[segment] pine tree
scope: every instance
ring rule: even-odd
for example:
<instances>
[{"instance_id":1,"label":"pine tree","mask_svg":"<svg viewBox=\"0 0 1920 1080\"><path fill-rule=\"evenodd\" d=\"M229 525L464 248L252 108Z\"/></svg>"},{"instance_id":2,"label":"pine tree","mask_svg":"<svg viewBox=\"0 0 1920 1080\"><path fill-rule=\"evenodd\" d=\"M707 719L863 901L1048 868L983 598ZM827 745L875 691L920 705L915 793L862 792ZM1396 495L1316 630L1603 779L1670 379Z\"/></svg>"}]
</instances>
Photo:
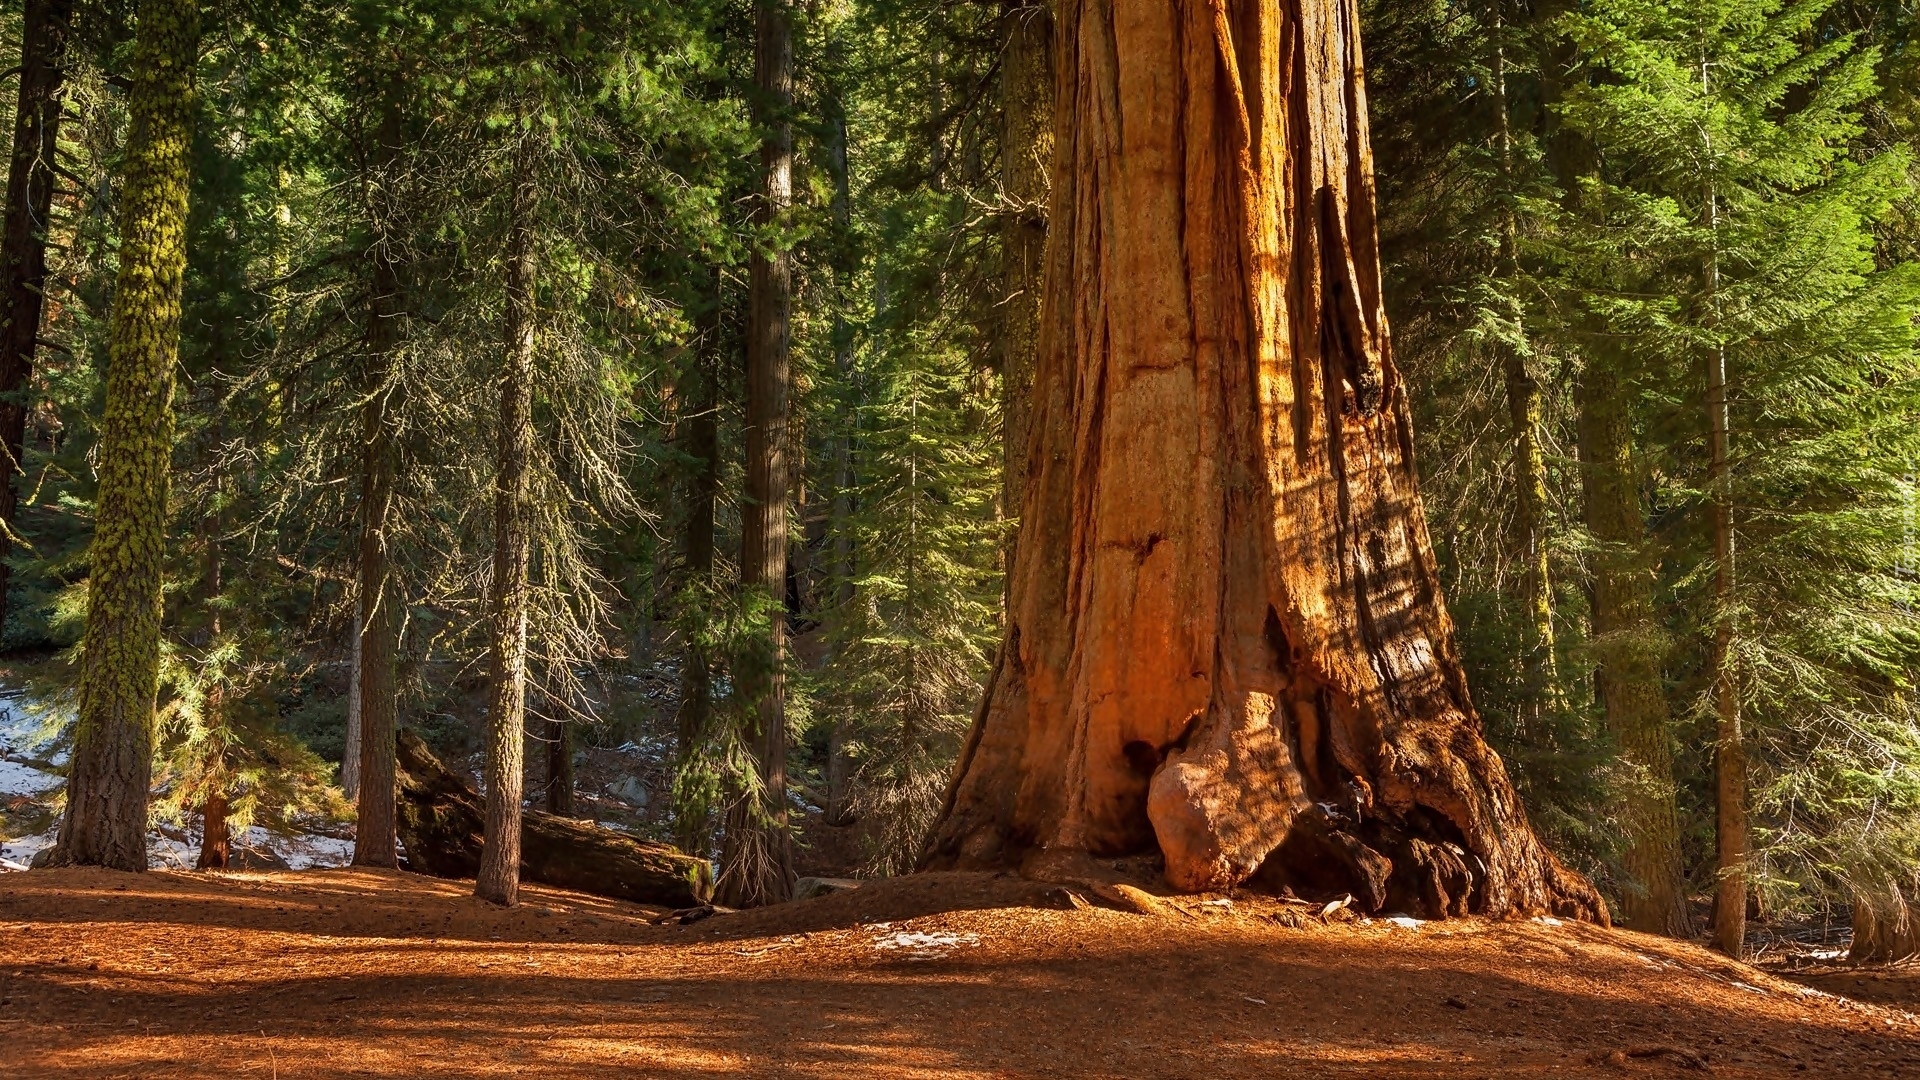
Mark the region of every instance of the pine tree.
<instances>
[{"instance_id":1,"label":"pine tree","mask_svg":"<svg viewBox=\"0 0 1920 1080\"><path fill-rule=\"evenodd\" d=\"M1679 4L1636 0L1594 4L1568 25L1604 77L1568 92L1566 120L1592 142L1603 163L1583 194L1593 216L1567 224L1579 244L1572 264L1577 304L1636 369L1645 396L1638 417L1662 454L1668 580L1681 601L1696 716L1713 718L1717 824L1715 937L1722 950L1740 954L1749 880L1759 872L1748 845L1748 728L1762 745L1845 714L1870 716L1893 703L1873 688L1909 661L1906 632L1888 602L1894 583L1883 530L1916 447L1909 434L1916 390L1911 312L1919 279L1909 266L1877 270L1873 229L1909 191L1903 152L1851 155L1878 57L1848 35L1808 37L1830 5L1761 0ZM1799 711L1810 690L1828 716Z\"/></svg>"}]
</instances>

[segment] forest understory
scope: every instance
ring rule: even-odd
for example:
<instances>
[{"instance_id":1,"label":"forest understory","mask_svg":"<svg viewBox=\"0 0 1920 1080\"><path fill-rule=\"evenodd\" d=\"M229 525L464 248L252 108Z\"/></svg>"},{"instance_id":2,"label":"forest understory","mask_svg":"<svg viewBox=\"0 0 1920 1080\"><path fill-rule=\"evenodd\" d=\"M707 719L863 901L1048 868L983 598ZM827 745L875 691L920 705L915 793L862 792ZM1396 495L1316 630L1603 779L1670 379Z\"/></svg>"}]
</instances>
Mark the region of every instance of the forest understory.
<instances>
[{"instance_id":1,"label":"forest understory","mask_svg":"<svg viewBox=\"0 0 1920 1080\"><path fill-rule=\"evenodd\" d=\"M1920 1073L1920 979L1900 974L1783 978L1681 942L1569 922L1461 920L1431 923L1287 916L1300 908L1251 898L1179 897L1157 916L1069 905L1059 887L996 874L917 874L807 901L683 923L664 912L532 886L512 911L475 901L466 885L382 870L204 874L64 870L0 876L0 1045L16 1077L387 1076L813 1076L819 1077L1186 1076L1543 1077L1547 1076L1890 1077Z\"/></svg>"}]
</instances>

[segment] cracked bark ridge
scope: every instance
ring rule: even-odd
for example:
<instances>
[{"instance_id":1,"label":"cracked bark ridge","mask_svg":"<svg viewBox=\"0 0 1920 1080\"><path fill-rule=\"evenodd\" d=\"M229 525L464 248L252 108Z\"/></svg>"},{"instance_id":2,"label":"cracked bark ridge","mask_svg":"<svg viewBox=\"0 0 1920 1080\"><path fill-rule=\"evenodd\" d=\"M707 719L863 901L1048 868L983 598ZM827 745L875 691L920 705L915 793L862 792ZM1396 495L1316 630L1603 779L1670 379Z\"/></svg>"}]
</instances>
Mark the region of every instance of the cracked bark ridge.
<instances>
[{"instance_id":1,"label":"cracked bark ridge","mask_svg":"<svg viewBox=\"0 0 1920 1080\"><path fill-rule=\"evenodd\" d=\"M1062 0L1057 14L1056 152L1023 521L1012 570L1008 634L923 862L929 868L1012 866L1160 850L1170 884L1185 891L1221 890L1250 880L1353 893L1363 908L1442 915L1551 913L1605 922L1607 909L1589 882L1563 868L1538 840L1471 703L1438 583L1415 480L1407 402L1391 360L1381 293L1357 8L1352 0L1192 0L1123 4L1108 0Z\"/></svg>"}]
</instances>

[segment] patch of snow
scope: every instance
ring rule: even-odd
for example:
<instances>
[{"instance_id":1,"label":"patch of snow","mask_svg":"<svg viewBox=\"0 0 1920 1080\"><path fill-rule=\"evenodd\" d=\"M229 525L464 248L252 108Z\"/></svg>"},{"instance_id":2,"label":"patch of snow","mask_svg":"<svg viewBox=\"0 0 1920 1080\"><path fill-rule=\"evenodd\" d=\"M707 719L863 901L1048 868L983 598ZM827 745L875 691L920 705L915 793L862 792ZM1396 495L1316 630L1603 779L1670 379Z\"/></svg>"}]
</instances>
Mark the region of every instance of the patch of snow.
<instances>
[{"instance_id":1,"label":"patch of snow","mask_svg":"<svg viewBox=\"0 0 1920 1080\"><path fill-rule=\"evenodd\" d=\"M1223 898L1218 899L1201 901L1201 906L1205 908L1215 908L1227 911L1231 911L1234 907L1232 899Z\"/></svg>"},{"instance_id":2,"label":"patch of snow","mask_svg":"<svg viewBox=\"0 0 1920 1080\"><path fill-rule=\"evenodd\" d=\"M964 945L977 947L979 943L978 936L971 934L937 933L921 933L902 931L875 939L871 946L876 949L889 950L898 949L906 951L911 959L928 959L942 957L951 949Z\"/></svg>"},{"instance_id":3,"label":"patch of snow","mask_svg":"<svg viewBox=\"0 0 1920 1080\"><path fill-rule=\"evenodd\" d=\"M21 797L40 798L56 789L64 782L62 778L18 761L10 760L0 755L0 800Z\"/></svg>"},{"instance_id":4,"label":"patch of snow","mask_svg":"<svg viewBox=\"0 0 1920 1080\"><path fill-rule=\"evenodd\" d=\"M1425 924L1423 920L1404 915L1392 915L1386 917L1384 921L1398 927L1409 929L1416 929Z\"/></svg>"},{"instance_id":5,"label":"patch of snow","mask_svg":"<svg viewBox=\"0 0 1920 1080\"><path fill-rule=\"evenodd\" d=\"M57 835L57 826L38 834L6 840L0 843L0 857L23 866L31 865L32 859L42 850L54 845Z\"/></svg>"},{"instance_id":6,"label":"patch of snow","mask_svg":"<svg viewBox=\"0 0 1920 1080\"><path fill-rule=\"evenodd\" d=\"M68 754L63 750L48 755L61 724L55 724L55 731L49 734L46 718L29 708L21 695L0 697L0 758L43 758L55 765L65 764Z\"/></svg>"},{"instance_id":7,"label":"patch of snow","mask_svg":"<svg viewBox=\"0 0 1920 1080\"><path fill-rule=\"evenodd\" d=\"M1557 927L1564 925L1561 919L1550 916L1535 916L1532 921L1544 925Z\"/></svg>"},{"instance_id":8,"label":"patch of snow","mask_svg":"<svg viewBox=\"0 0 1920 1080\"><path fill-rule=\"evenodd\" d=\"M1731 985L1738 988L1752 992L1762 994L1771 993L1767 989L1738 981L1732 981Z\"/></svg>"},{"instance_id":9,"label":"patch of snow","mask_svg":"<svg viewBox=\"0 0 1920 1080\"><path fill-rule=\"evenodd\" d=\"M255 825L233 836L231 846L235 854L245 851L277 859L290 870L345 867L351 862L354 841L315 833L279 834ZM155 869L193 869L197 863L201 839L198 829L191 829L174 837L156 833L149 835L149 865Z\"/></svg>"}]
</instances>

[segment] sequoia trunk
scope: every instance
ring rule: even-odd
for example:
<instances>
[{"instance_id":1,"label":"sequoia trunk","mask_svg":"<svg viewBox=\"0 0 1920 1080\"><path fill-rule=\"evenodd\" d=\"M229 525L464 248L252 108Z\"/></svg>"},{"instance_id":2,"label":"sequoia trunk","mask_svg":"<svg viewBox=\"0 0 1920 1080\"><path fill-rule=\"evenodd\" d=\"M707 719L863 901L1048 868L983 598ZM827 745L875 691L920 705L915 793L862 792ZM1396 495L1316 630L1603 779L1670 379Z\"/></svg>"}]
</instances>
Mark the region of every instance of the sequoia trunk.
<instances>
[{"instance_id":1,"label":"sequoia trunk","mask_svg":"<svg viewBox=\"0 0 1920 1080\"><path fill-rule=\"evenodd\" d=\"M23 14L18 103L3 222L0 226L0 354L0 465L7 473L0 485L0 622L4 622L10 570L4 559L10 554L18 500L13 478L21 472L30 382L43 313L47 240L55 181L54 169L64 96L65 57L74 0L28 0Z\"/></svg>"},{"instance_id":2,"label":"sequoia trunk","mask_svg":"<svg viewBox=\"0 0 1920 1080\"><path fill-rule=\"evenodd\" d=\"M110 330L104 409L99 428L95 530L89 552L88 607L66 813L60 830L58 862L145 871L147 816L159 658L167 496L173 436L172 398L180 332L199 16L197 0L145 0L139 5L119 225L121 242Z\"/></svg>"},{"instance_id":3,"label":"sequoia trunk","mask_svg":"<svg viewBox=\"0 0 1920 1080\"><path fill-rule=\"evenodd\" d=\"M1352 0L1226 0L1150 3L1062 0L1056 13L1057 132L1027 488L1015 557L1007 639L924 862L930 866L1024 865L1033 873L1061 859L1160 850L1170 884L1187 891L1225 889L1254 876L1300 889L1350 891L1362 907L1443 914L1538 911L1605 920L1604 903L1585 880L1561 867L1536 838L1468 697L1415 486L1406 396L1390 359L1381 298L1357 6Z\"/></svg>"},{"instance_id":4,"label":"sequoia trunk","mask_svg":"<svg viewBox=\"0 0 1920 1080\"><path fill-rule=\"evenodd\" d=\"M789 337L791 258L783 246L757 246L751 259L746 384L746 458L742 528L741 586L763 595L770 626L763 670L747 680L758 706L748 739L758 771L758 791L742 792L729 811L718 897L733 907L786 901L791 892L793 852L787 828L785 688L788 464L790 368ZM758 214L762 225L780 225L791 202L793 57L789 13L784 0L758 0L756 16L756 83L761 95L763 189Z\"/></svg>"}]
</instances>

